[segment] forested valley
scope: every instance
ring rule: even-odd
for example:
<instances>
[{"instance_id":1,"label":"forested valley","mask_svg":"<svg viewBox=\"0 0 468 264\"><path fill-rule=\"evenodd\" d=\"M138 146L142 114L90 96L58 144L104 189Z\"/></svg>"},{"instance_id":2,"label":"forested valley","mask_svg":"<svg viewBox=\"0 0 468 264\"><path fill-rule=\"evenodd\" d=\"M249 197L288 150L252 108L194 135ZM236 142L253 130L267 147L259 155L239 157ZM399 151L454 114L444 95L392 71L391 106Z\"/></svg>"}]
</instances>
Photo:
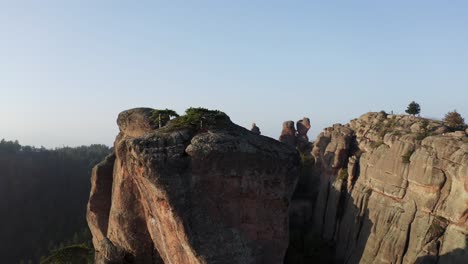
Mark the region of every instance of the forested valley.
<instances>
[{"instance_id":1,"label":"forested valley","mask_svg":"<svg viewBox=\"0 0 468 264\"><path fill-rule=\"evenodd\" d=\"M95 145L75 147L64 147L52 149L40 148L20 145L18 141L0 140L0 212L2 212L0 219L0 240L3 244L0 248L1 263L39 263L44 257L65 246L75 244L90 244L91 237L85 219L87 202L90 188L90 178L92 167L110 153L111 149L104 145Z\"/></svg>"}]
</instances>

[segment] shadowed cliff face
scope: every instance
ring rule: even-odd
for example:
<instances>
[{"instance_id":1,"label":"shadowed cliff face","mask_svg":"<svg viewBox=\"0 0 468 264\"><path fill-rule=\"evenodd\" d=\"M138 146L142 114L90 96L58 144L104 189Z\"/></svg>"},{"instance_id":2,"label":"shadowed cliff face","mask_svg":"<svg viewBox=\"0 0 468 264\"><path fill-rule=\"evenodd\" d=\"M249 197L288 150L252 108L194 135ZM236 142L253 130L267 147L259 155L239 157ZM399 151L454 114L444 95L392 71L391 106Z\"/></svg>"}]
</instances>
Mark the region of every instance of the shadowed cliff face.
<instances>
[{"instance_id":1,"label":"shadowed cliff face","mask_svg":"<svg viewBox=\"0 0 468 264\"><path fill-rule=\"evenodd\" d=\"M468 232L468 141L464 132L446 133L447 129L439 122L406 116L394 116L381 113L368 113L344 126L338 124L326 129L316 139L310 158L309 172L302 175L292 203L291 218L292 228L311 233L330 243L334 261L338 263L465 263L468 252L467 236ZM295 246L289 249L288 256L294 253L301 262L285 262L289 263L307 263L307 255L315 248L306 246L302 237L299 244L302 248Z\"/></svg>"},{"instance_id":2,"label":"shadowed cliff face","mask_svg":"<svg viewBox=\"0 0 468 264\"><path fill-rule=\"evenodd\" d=\"M88 206L88 222L93 235L97 263L260 263L282 263L288 242L288 207L299 173L299 154L294 148L246 130L232 123L222 112L193 111L188 115L171 120L163 128L155 129L151 108L127 110L118 116L120 132L115 141L115 154L104 161L93 170L92 189Z\"/></svg>"}]
</instances>

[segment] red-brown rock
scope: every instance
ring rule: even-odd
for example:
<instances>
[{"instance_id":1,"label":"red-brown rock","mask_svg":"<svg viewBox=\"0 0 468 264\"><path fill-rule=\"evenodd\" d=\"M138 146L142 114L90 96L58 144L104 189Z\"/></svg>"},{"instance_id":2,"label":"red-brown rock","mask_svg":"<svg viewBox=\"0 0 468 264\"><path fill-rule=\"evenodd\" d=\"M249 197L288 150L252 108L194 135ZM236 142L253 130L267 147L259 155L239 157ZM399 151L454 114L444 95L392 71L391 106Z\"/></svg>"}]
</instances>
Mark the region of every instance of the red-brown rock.
<instances>
[{"instance_id":1,"label":"red-brown rock","mask_svg":"<svg viewBox=\"0 0 468 264\"><path fill-rule=\"evenodd\" d=\"M142 133L123 128L115 142L115 162L109 160L95 168L93 175L93 186L88 207L88 222L93 235L97 263L149 263L200 264L204 263L243 264L263 263L282 264L288 242L288 206L297 181L300 163L298 154L295 149L266 137L259 136L230 122L224 114L214 113L215 119L204 118L203 131L198 126L186 123L180 118L170 121L165 127ZM133 123L122 119L123 124ZM148 127L144 124L136 127ZM134 116L125 114L120 116Z\"/></svg>"}]
</instances>

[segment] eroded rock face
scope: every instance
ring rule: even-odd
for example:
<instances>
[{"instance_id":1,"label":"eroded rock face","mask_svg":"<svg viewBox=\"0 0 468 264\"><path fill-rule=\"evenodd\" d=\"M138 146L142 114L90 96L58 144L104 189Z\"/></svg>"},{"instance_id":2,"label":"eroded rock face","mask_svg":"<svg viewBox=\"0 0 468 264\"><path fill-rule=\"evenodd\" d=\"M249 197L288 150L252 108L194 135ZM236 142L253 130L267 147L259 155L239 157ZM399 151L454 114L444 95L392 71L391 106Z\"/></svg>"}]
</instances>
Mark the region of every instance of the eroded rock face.
<instances>
[{"instance_id":1,"label":"eroded rock face","mask_svg":"<svg viewBox=\"0 0 468 264\"><path fill-rule=\"evenodd\" d=\"M145 123L146 110L142 112L119 114L119 125L124 124L114 144L115 155L99 165L93 171L93 186L88 206L88 222L93 235L97 263L163 263L167 264L236 263L282 263L288 242L288 206L298 178L299 156L294 148L246 130L232 123L227 119L222 122L205 120L200 128L197 121L193 124L185 124L179 119L170 122L163 128L145 130L154 125Z\"/></svg>"},{"instance_id":2,"label":"eroded rock face","mask_svg":"<svg viewBox=\"0 0 468 264\"><path fill-rule=\"evenodd\" d=\"M468 258L468 141L465 135L444 132L443 126L440 122L407 116L385 115L381 113L369 113L344 125L336 125L327 129L317 137L312 153L314 160L313 178L317 179L319 188L309 188L308 193L317 193L312 206L314 213L308 220L321 237L335 244L335 256L337 263L464 263Z\"/></svg>"}]
</instances>

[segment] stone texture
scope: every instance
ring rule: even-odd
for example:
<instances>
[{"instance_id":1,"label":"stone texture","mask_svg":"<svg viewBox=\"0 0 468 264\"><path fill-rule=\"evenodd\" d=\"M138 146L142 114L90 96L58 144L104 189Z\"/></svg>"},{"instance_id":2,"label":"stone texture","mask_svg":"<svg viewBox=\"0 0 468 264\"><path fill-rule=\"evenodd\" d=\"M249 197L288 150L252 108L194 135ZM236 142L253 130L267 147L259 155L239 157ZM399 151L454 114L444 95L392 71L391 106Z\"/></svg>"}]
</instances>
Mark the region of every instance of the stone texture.
<instances>
[{"instance_id":1,"label":"stone texture","mask_svg":"<svg viewBox=\"0 0 468 264\"><path fill-rule=\"evenodd\" d=\"M143 135L154 130L158 125L151 119L154 109L148 108L133 108L135 109L130 109L122 112L118 115L117 122L120 132L128 136L133 137L138 137Z\"/></svg>"},{"instance_id":2,"label":"stone texture","mask_svg":"<svg viewBox=\"0 0 468 264\"><path fill-rule=\"evenodd\" d=\"M162 128L151 130L152 124L140 111L119 115L119 125L124 124L114 144L115 156L96 167L93 172L91 193L88 208L88 219L96 252L96 263L115 263L216 264L282 263L288 243L288 207L297 181L299 169L299 155L295 149L270 138L260 136L229 122L215 127L207 120L202 130L189 126L184 127L176 126L177 118Z\"/></svg>"},{"instance_id":3,"label":"stone texture","mask_svg":"<svg viewBox=\"0 0 468 264\"><path fill-rule=\"evenodd\" d=\"M440 122L421 118L396 115L384 115L380 113L368 113L344 126L337 124L327 129L318 136L312 151L314 162L311 177L316 179L318 187L311 187L306 191L299 187L303 193L317 194L311 201L314 205L313 223L309 224L322 238L335 244L335 256L337 263L465 263L468 258L468 141L466 136L461 133L444 133Z\"/></svg>"}]
</instances>

